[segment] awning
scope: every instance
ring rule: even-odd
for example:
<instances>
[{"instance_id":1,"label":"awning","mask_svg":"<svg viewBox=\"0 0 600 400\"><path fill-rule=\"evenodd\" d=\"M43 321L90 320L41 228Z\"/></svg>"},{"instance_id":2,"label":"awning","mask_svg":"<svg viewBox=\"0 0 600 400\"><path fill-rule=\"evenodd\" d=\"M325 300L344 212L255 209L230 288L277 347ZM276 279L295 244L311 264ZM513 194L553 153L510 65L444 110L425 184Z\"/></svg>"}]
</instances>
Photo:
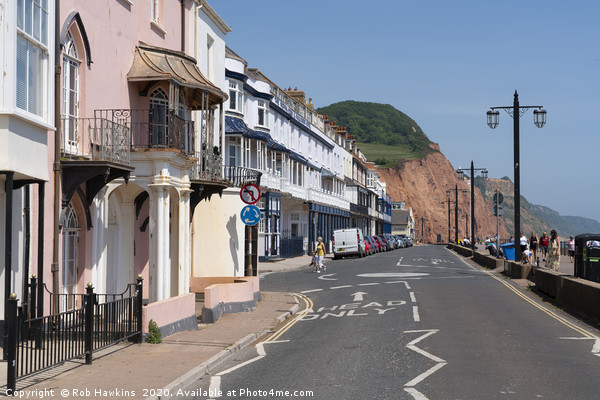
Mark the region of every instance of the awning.
<instances>
[{"instance_id":1,"label":"awning","mask_svg":"<svg viewBox=\"0 0 600 400\"><path fill-rule=\"evenodd\" d=\"M208 105L211 106L219 105L226 101L229 96L203 76L197 66L196 60L184 53L172 50L141 44L135 47L135 53L133 63L131 68L127 75L128 81L133 82L164 81L172 81L179 85L193 89L194 93L192 107L197 109L202 107L202 96L203 92L208 95Z\"/></svg>"}]
</instances>

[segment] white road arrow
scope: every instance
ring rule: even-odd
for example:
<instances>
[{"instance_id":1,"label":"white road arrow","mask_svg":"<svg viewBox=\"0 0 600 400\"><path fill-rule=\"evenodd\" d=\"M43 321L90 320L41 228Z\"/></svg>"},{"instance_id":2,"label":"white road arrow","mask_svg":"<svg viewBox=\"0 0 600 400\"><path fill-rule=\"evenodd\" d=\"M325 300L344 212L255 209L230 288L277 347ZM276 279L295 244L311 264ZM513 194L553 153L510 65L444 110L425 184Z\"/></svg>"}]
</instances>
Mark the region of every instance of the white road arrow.
<instances>
[{"instance_id":1,"label":"white road arrow","mask_svg":"<svg viewBox=\"0 0 600 400\"><path fill-rule=\"evenodd\" d=\"M363 295L365 295L368 293L364 292L357 292L351 295L354 296L353 302L354 301L363 301Z\"/></svg>"}]
</instances>

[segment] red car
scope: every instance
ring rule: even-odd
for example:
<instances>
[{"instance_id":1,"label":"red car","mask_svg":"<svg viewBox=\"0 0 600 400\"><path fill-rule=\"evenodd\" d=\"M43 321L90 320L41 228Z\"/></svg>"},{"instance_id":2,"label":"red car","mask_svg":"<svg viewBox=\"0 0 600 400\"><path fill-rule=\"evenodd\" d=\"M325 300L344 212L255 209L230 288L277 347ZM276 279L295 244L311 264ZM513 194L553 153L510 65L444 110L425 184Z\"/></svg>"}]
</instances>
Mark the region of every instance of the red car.
<instances>
[{"instance_id":1,"label":"red car","mask_svg":"<svg viewBox=\"0 0 600 400\"><path fill-rule=\"evenodd\" d=\"M385 248L383 244L378 236L371 236L371 238L376 247L376 252L380 252L384 250Z\"/></svg>"},{"instance_id":2,"label":"red car","mask_svg":"<svg viewBox=\"0 0 600 400\"><path fill-rule=\"evenodd\" d=\"M364 239L365 249L365 253L366 255L370 255L373 254L371 243L369 241L365 235Z\"/></svg>"}]
</instances>

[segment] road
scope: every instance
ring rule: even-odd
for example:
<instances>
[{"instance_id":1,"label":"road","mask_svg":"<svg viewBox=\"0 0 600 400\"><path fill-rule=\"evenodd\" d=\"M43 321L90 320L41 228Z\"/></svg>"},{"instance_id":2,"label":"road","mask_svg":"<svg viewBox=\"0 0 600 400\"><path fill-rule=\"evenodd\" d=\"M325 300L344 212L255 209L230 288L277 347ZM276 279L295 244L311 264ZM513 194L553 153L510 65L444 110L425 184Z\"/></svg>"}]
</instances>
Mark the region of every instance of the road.
<instances>
[{"instance_id":1,"label":"road","mask_svg":"<svg viewBox=\"0 0 600 400\"><path fill-rule=\"evenodd\" d=\"M235 360L225 363L218 372L199 381L187 390L196 391L188 398L347 399L553 399L588 400L600 397L600 332L541 301L530 291L519 289L513 282L469 264L442 246L416 246L363 258L330 261L324 274L316 274L306 270L267 275L261 282L261 290L297 292L301 307L297 314L264 340L238 354Z\"/></svg>"}]
</instances>

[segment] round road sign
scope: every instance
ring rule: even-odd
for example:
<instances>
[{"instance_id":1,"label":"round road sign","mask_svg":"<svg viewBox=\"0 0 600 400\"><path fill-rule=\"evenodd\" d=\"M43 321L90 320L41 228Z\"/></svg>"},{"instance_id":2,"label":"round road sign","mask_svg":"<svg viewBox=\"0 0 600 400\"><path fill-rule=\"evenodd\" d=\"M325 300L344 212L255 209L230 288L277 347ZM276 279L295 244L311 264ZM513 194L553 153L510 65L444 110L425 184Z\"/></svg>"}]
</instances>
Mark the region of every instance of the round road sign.
<instances>
[{"instance_id":1,"label":"round road sign","mask_svg":"<svg viewBox=\"0 0 600 400\"><path fill-rule=\"evenodd\" d=\"M260 198L261 193L259 188L257 185L249 183L243 186L240 191L240 196L242 201L247 204L255 204Z\"/></svg>"}]
</instances>

